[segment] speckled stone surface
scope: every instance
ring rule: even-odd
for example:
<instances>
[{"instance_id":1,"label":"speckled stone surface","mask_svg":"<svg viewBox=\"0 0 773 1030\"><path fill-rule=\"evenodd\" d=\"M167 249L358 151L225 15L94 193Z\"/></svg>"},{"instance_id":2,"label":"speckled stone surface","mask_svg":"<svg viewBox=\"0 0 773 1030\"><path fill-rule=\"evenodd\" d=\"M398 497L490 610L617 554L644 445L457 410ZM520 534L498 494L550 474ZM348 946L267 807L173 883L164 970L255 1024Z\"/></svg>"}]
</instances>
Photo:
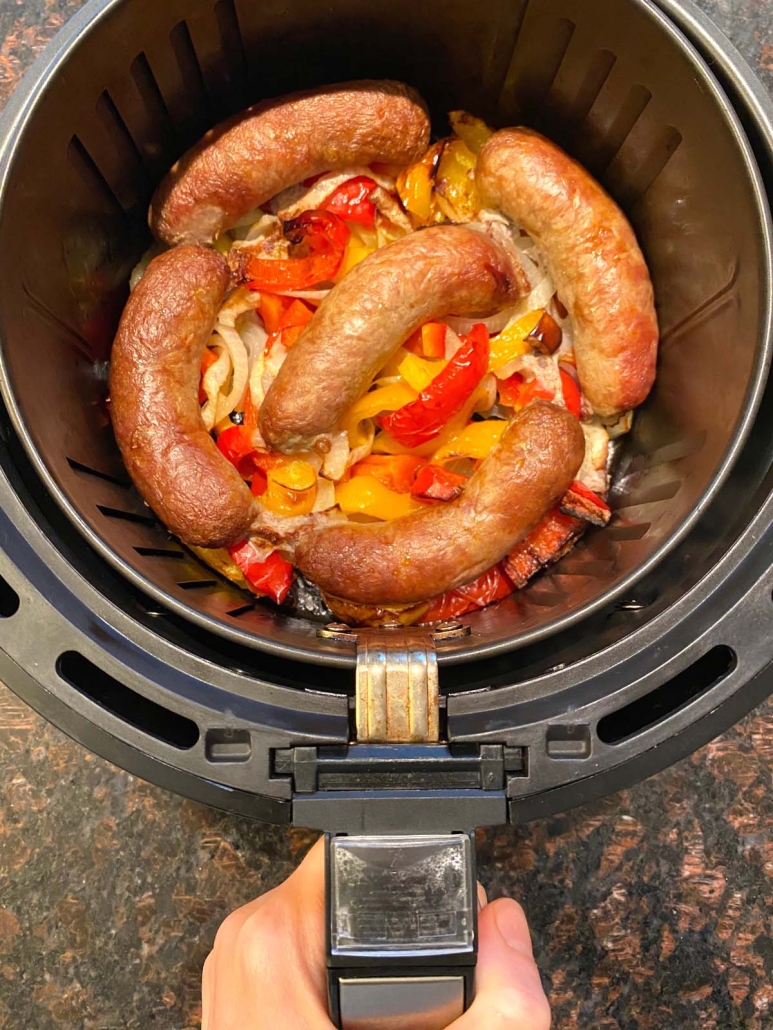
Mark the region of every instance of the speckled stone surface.
<instances>
[{"instance_id":1,"label":"speckled stone surface","mask_svg":"<svg viewBox=\"0 0 773 1030\"><path fill-rule=\"evenodd\" d=\"M764 1030L773 1026L773 704L769 703L698 754L637 787L567 815L526 826L479 833L479 873L491 896L509 893L524 902L534 931L537 955L554 1008L556 1030ZM209 810L146 784L83 751L0 687L0 1027L9 1030L156 1028L175 1030L199 1027L199 971L219 923L230 910L283 880L314 838L301 831L278 831ZM0 101L4 102L30 60L79 5L75 0L0 0ZM700 0L702 8L732 37L769 87L773 88L773 4L768 0Z\"/></svg>"}]
</instances>

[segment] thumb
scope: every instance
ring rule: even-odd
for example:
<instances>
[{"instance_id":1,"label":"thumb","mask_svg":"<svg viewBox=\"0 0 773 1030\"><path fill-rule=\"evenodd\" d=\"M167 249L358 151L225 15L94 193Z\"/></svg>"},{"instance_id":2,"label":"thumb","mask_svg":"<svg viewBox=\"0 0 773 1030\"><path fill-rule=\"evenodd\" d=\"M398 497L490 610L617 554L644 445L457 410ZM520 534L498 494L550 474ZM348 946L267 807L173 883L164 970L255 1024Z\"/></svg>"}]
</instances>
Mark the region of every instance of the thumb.
<instances>
[{"instance_id":1,"label":"thumb","mask_svg":"<svg viewBox=\"0 0 773 1030\"><path fill-rule=\"evenodd\" d=\"M551 1019L550 1009L533 955L530 935L525 915L520 905L512 899L500 899L486 906L479 914L479 942L475 1000L469 1010L451 1025L449 1030L549 1030Z\"/></svg>"}]
</instances>

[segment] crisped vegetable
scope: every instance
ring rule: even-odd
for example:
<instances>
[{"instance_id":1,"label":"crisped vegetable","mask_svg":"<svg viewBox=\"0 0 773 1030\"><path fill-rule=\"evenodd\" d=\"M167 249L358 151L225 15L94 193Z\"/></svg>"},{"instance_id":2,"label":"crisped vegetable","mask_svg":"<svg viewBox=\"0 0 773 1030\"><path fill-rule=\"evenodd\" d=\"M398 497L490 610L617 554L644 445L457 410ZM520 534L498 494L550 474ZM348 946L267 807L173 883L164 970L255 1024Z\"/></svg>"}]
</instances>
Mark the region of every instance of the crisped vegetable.
<instances>
[{"instance_id":1,"label":"crisped vegetable","mask_svg":"<svg viewBox=\"0 0 773 1030\"><path fill-rule=\"evenodd\" d=\"M503 564L505 571L517 588L522 588L542 568L560 559L573 545L585 526L583 521L562 513L557 508L545 517L538 527L530 534L508 555Z\"/></svg>"},{"instance_id":2,"label":"crisped vegetable","mask_svg":"<svg viewBox=\"0 0 773 1030\"><path fill-rule=\"evenodd\" d=\"M380 627L386 622L398 622L403 626L409 626L421 621L428 608L428 602L405 606L379 606L363 605L340 598L325 594L324 598L326 603L336 618L343 622L353 625Z\"/></svg>"},{"instance_id":3,"label":"crisped vegetable","mask_svg":"<svg viewBox=\"0 0 773 1030\"><path fill-rule=\"evenodd\" d=\"M611 510L606 502L581 482L575 481L560 503L560 510L562 514L586 521L596 526L606 526L611 518Z\"/></svg>"},{"instance_id":4,"label":"crisped vegetable","mask_svg":"<svg viewBox=\"0 0 773 1030\"><path fill-rule=\"evenodd\" d=\"M339 217L327 211L316 210L306 212L284 224L283 230L293 249L292 257L284 258L266 258L256 254L250 255L249 250L230 251L229 260L235 252L236 257L232 265L238 279L252 289L269 292L306 289L332 279L340 266L351 231Z\"/></svg>"},{"instance_id":5,"label":"crisped vegetable","mask_svg":"<svg viewBox=\"0 0 773 1030\"><path fill-rule=\"evenodd\" d=\"M247 540L227 548L231 558L241 571L253 591L260 596L267 596L278 604L283 603L289 592L293 578L293 566L275 550L263 558L251 541Z\"/></svg>"},{"instance_id":6,"label":"crisped vegetable","mask_svg":"<svg viewBox=\"0 0 773 1030\"><path fill-rule=\"evenodd\" d=\"M536 378L526 381L520 373L515 373L514 375L498 384L498 390L500 403L507 407L512 407L516 411L520 411L534 400L541 399L553 401L555 396L553 391L545 389Z\"/></svg>"},{"instance_id":7,"label":"crisped vegetable","mask_svg":"<svg viewBox=\"0 0 773 1030\"><path fill-rule=\"evenodd\" d=\"M468 222L476 217L481 207L481 200L475 184L474 175L476 156L461 139L452 139L447 141L440 158L435 181L434 199L440 211L452 222Z\"/></svg>"},{"instance_id":8,"label":"crisped vegetable","mask_svg":"<svg viewBox=\"0 0 773 1030\"><path fill-rule=\"evenodd\" d=\"M415 401L380 419L379 423L393 439L407 447L415 447L435 438L452 417L460 410L485 375L488 362L489 348L488 332L483 324L477 324L463 340L462 345L440 374L419 395Z\"/></svg>"},{"instance_id":9,"label":"crisped vegetable","mask_svg":"<svg viewBox=\"0 0 773 1030\"><path fill-rule=\"evenodd\" d=\"M465 144L472 153L478 155L483 145L493 134L493 130L488 127L485 122L465 111L450 111L449 118L452 130Z\"/></svg>"},{"instance_id":10,"label":"crisped vegetable","mask_svg":"<svg viewBox=\"0 0 773 1030\"><path fill-rule=\"evenodd\" d=\"M342 512L348 515L358 514L367 515L380 520L391 520L408 514L421 507L420 503L413 499L409 494L401 493L391 490L377 479L367 475L360 475L338 485L336 489L336 500Z\"/></svg>"},{"instance_id":11,"label":"crisped vegetable","mask_svg":"<svg viewBox=\"0 0 773 1030\"><path fill-rule=\"evenodd\" d=\"M552 355L560 347L563 336L562 329L547 311L543 311L537 326L529 333L528 340L537 352L547 355Z\"/></svg>"},{"instance_id":12,"label":"crisped vegetable","mask_svg":"<svg viewBox=\"0 0 773 1030\"><path fill-rule=\"evenodd\" d=\"M428 149L421 159L403 170L396 181L396 190L415 227L432 224L443 220L443 216L435 204L433 195L435 174L446 141L441 141Z\"/></svg>"},{"instance_id":13,"label":"crisped vegetable","mask_svg":"<svg viewBox=\"0 0 773 1030\"><path fill-rule=\"evenodd\" d=\"M461 494L467 482L467 478L460 474L450 471L439 465L428 464L418 472L411 488L411 494L422 500L447 502L453 500Z\"/></svg>"}]
</instances>

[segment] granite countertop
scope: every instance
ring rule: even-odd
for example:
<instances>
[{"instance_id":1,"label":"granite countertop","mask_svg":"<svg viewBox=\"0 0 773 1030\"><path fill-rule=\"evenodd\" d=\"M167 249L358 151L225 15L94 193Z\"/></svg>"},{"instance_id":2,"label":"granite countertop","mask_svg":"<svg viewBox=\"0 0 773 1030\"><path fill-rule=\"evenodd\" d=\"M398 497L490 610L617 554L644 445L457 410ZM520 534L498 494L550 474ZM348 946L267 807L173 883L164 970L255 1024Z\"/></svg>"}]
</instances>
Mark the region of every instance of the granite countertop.
<instances>
[{"instance_id":1,"label":"granite countertop","mask_svg":"<svg viewBox=\"0 0 773 1030\"><path fill-rule=\"evenodd\" d=\"M773 703L769 702L733 729L689 759L636 787L566 815L524 826L479 832L479 875L492 897L508 893L524 902L534 931L537 956L554 1009L555 1030L673 1030L762 1030L773 1026ZM230 910L277 884L289 873L314 838L308 832L270 828L214 811L159 790L87 753L0 686L0 1028L11 1030L199 1027L199 974L219 923ZM0 0L0 102L4 102L35 54L78 7L78 0ZM766 0L701 0L701 5L734 40L769 87L773 88L773 5Z\"/></svg>"}]
</instances>

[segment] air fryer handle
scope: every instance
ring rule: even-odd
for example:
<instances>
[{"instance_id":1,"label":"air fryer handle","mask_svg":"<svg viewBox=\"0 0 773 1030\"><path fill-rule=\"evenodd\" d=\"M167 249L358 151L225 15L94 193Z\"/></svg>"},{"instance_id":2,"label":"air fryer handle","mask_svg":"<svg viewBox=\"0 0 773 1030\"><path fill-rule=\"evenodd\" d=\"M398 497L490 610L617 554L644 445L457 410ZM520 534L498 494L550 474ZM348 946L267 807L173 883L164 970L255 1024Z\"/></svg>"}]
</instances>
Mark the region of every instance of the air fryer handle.
<instances>
[{"instance_id":1,"label":"air fryer handle","mask_svg":"<svg viewBox=\"0 0 773 1030\"><path fill-rule=\"evenodd\" d=\"M477 950L477 898L474 867L474 844L470 834L351 836L326 834L326 920L329 1002L332 1022L342 1030L401 1030L442 1030L459 1017L472 1001Z\"/></svg>"}]
</instances>

